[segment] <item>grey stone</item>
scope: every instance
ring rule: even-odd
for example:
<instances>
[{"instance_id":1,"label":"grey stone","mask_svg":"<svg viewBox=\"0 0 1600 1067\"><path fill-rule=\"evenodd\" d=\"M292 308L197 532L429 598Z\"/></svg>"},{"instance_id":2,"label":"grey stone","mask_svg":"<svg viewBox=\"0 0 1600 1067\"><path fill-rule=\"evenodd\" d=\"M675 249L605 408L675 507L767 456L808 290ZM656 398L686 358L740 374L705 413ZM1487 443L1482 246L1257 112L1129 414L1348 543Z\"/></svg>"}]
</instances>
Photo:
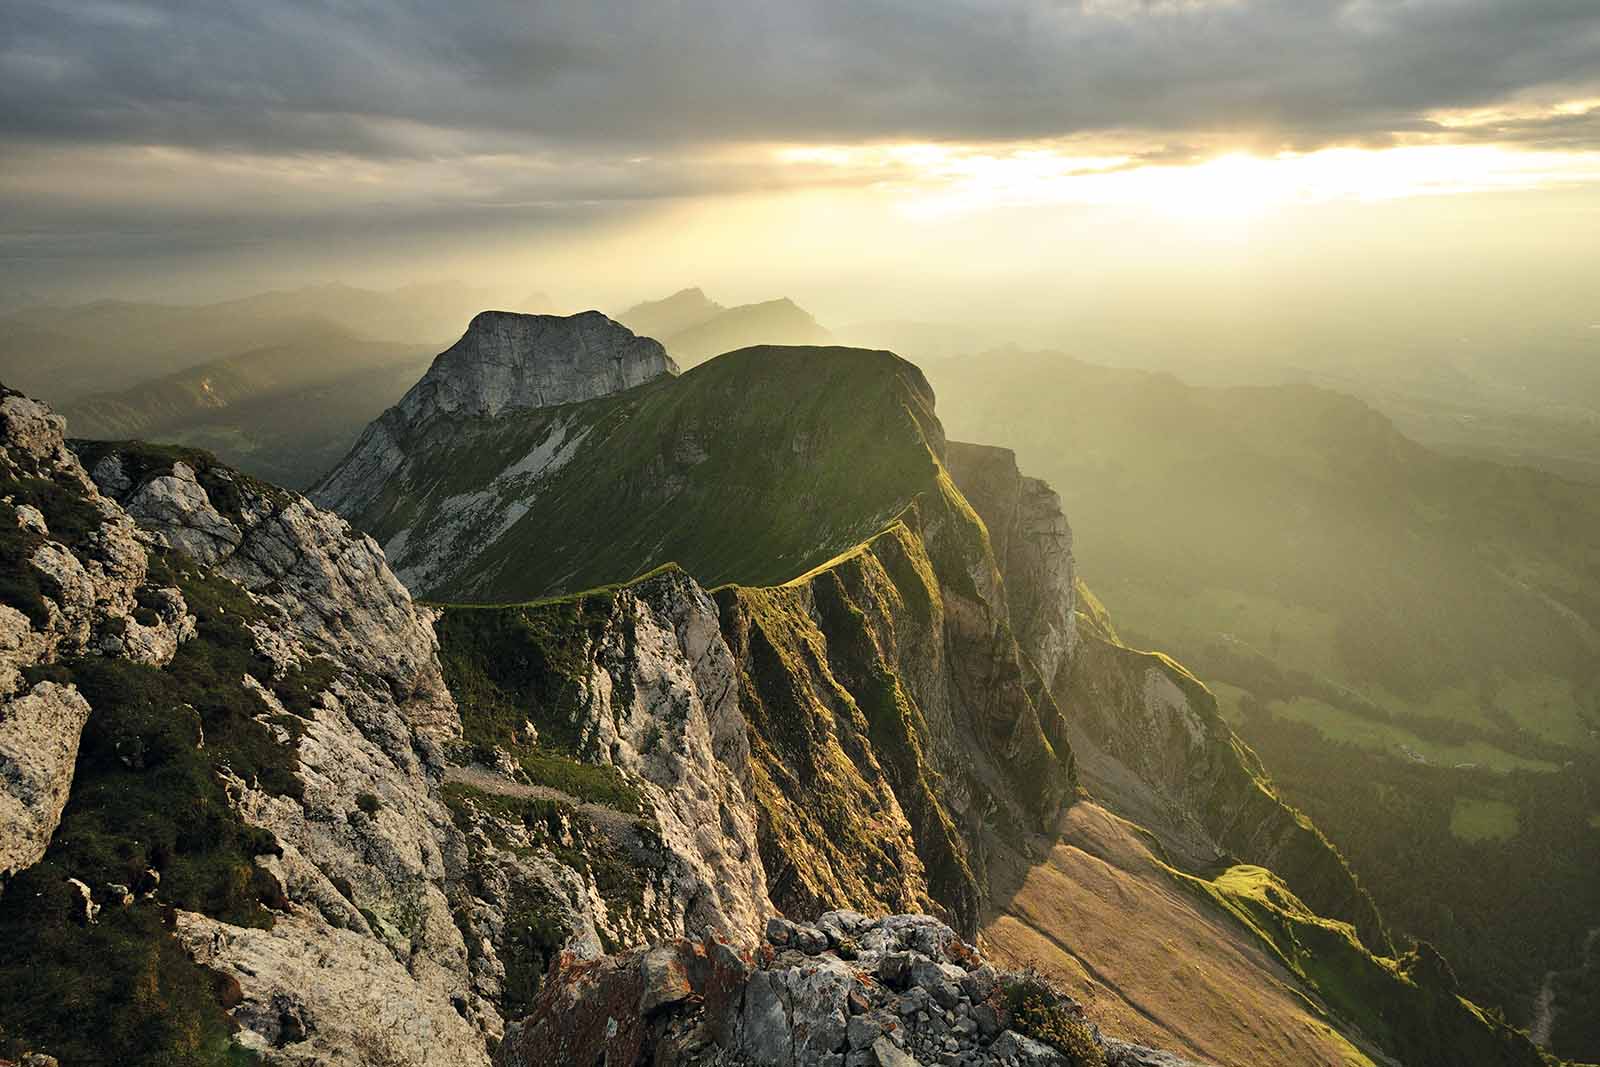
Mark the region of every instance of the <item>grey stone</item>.
<instances>
[{"instance_id":1,"label":"grey stone","mask_svg":"<svg viewBox=\"0 0 1600 1067\"><path fill-rule=\"evenodd\" d=\"M640 962L643 986L639 1004L640 1014L647 1016L662 1008L680 1003L692 995L693 991L690 985L685 967L676 949L670 946L661 946L644 953Z\"/></svg>"},{"instance_id":2,"label":"grey stone","mask_svg":"<svg viewBox=\"0 0 1600 1067\"><path fill-rule=\"evenodd\" d=\"M922 1067L919 1061L909 1053L895 1045L888 1037L880 1037L871 1045L871 1050L875 1057L878 1067Z\"/></svg>"},{"instance_id":3,"label":"grey stone","mask_svg":"<svg viewBox=\"0 0 1600 1067\"><path fill-rule=\"evenodd\" d=\"M880 1021L868 1015L855 1015L850 1017L847 1026L847 1039L851 1049L859 1049L869 1046L884 1033L884 1026Z\"/></svg>"}]
</instances>

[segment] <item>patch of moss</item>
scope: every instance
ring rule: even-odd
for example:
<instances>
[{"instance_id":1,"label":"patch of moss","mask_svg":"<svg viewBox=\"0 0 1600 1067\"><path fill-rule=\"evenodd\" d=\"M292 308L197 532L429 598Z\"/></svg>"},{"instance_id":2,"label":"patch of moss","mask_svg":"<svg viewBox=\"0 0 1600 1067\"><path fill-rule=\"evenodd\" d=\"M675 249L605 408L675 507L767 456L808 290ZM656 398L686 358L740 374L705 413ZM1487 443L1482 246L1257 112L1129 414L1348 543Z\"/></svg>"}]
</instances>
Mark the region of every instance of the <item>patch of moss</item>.
<instances>
[{"instance_id":1,"label":"patch of moss","mask_svg":"<svg viewBox=\"0 0 1600 1067\"><path fill-rule=\"evenodd\" d=\"M14 505L31 505L43 515L51 539L73 548L84 546L102 526L103 516L79 488L49 478L0 474L0 498L9 498Z\"/></svg>"},{"instance_id":2,"label":"patch of moss","mask_svg":"<svg viewBox=\"0 0 1600 1067\"><path fill-rule=\"evenodd\" d=\"M563 912L559 900L542 886L530 886L517 883L509 894L504 911L505 925L498 952L505 974L499 1007L506 1018L521 1018L531 1011L545 973L571 933L563 920Z\"/></svg>"},{"instance_id":3,"label":"patch of moss","mask_svg":"<svg viewBox=\"0 0 1600 1067\"><path fill-rule=\"evenodd\" d=\"M29 1050L49 1052L64 1064L118 1064L130 1067L242 1067L262 1062L257 1055L232 1043L234 1026L220 1004L222 978L192 963L164 924L171 912L144 902L125 909L106 906L95 925L83 925L69 917L66 877L79 873L50 858L16 876L6 890L0 927L0 1056L16 1057Z\"/></svg>"},{"instance_id":4,"label":"patch of moss","mask_svg":"<svg viewBox=\"0 0 1600 1067\"><path fill-rule=\"evenodd\" d=\"M621 771L614 766L586 763L540 748L532 748L518 752L518 762L532 783L561 790L585 802L602 804L627 814L638 815L643 811L643 799L638 789L631 785Z\"/></svg>"},{"instance_id":5,"label":"patch of moss","mask_svg":"<svg viewBox=\"0 0 1600 1067\"><path fill-rule=\"evenodd\" d=\"M572 713L586 697L585 687L591 644L609 618L612 598L602 592L546 603L497 607L448 607L436 625L445 680L461 711L465 739L484 755L497 746L513 751L530 746L524 723L533 723L541 745L573 754L579 742Z\"/></svg>"},{"instance_id":6,"label":"patch of moss","mask_svg":"<svg viewBox=\"0 0 1600 1067\"><path fill-rule=\"evenodd\" d=\"M445 679L461 710L464 736L477 758L488 761L497 747L514 755L530 782L561 790L582 801L604 804L631 815L644 810L640 793L615 766L582 761L576 723L582 721L591 648L611 616L615 598L611 592L597 591L571 598L527 605L447 608L436 627ZM537 741L526 730L527 723L537 732Z\"/></svg>"},{"instance_id":7,"label":"patch of moss","mask_svg":"<svg viewBox=\"0 0 1600 1067\"><path fill-rule=\"evenodd\" d=\"M338 664L325 657L316 657L308 661L290 668L279 677L271 681L271 688L274 694L289 712L303 719L310 719L317 699L339 675Z\"/></svg>"}]
</instances>

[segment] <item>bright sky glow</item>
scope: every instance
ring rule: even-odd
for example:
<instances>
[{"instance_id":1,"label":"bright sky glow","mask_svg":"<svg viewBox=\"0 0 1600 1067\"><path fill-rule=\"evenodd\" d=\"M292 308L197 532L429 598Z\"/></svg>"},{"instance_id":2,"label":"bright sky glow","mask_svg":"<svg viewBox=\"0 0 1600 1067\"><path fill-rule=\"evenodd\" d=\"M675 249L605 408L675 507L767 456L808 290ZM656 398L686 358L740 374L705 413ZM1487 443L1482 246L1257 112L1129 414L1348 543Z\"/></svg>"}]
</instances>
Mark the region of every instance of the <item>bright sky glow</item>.
<instances>
[{"instance_id":1,"label":"bright sky glow","mask_svg":"<svg viewBox=\"0 0 1600 1067\"><path fill-rule=\"evenodd\" d=\"M993 208L1062 205L1123 205L1149 208L1179 218L1222 221L1252 218L1294 205L1562 187L1600 183L1600 153L1518 150L1489 145L1420 145L1381 149L1336 148L1266 157L1235 153L1183 165L1142 163L1133 156L1070 154L1049 148L1022 148L1010 151L930 145L861 147L786 147L776 152L780 163L838 172L895 194L903 214L929 220Z\"/></svg>"}]
</instances>

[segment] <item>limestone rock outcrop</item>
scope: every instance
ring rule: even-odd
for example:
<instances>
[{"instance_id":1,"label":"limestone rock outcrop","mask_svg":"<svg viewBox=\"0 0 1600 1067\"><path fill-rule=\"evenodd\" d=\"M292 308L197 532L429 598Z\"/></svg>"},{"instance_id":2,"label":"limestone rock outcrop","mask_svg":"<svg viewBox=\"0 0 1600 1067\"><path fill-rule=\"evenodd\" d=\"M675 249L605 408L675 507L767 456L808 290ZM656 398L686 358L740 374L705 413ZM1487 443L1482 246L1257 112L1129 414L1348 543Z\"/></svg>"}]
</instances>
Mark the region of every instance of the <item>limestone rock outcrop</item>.
<instances>
[{"instance_id":1,"label":"limestone rock outcrop","mask_svg":"<svg viewBox=\"0 0 1600 1067\"><path fill-rule=\"evenodd\" d=\"M551 408L612 395L679 372L677 366L658 341L639 336L595 310L571 316L531 315L487 310L474 317L460 341L438 356L424 377L392 408L368 427L350 453L311 493L319 503L348 517L365 512L388 481L403 469L414 437L437 420L460 420L495 416L511 411Z\"/></svg>"},{"instance_id":2,"label":"limestone rock outcrop","mask_svg":"<svg viewBox=\"0 0 1600 1067\"><path fill-rule=\"evenodd\" d=\"M65 656L89 653L115 655L158 666L170 660L179 643L194 632L179 591L148 586L146 552L135 524L114 504L100 495L63 439L64 422L44 405L0 387L0 579L5 589L0 601L0 880L38 860L57 826L70 790L81 733L91 708L74 686L44 679L36 673Z\"/></svg>"},{"instance_id":3,"label":"limestone rock outcrop","mask_svg":"<svg viewBox=\"0 0 1600 1067\"><path fill-rule=\"evenodd\" d=\"M719 1064L759 1067L898 1067L957 1064L967 1067L1069 1067L1096 1062L1118 1067L1195 1067L1176 1056L1103 1037L1078 1004L1033 974L999 971L947 927L927 915L896 915L874 918L836 910L807 925L776 919L767 925L765 944L752 953L711 937L673 942L645 950L588 961L565 955L553 969L531 1016L509 1030L495 1060L496 1067L540 1067L547 1063L605 1063L614 1067Z\"/></svg>"},{"instance_id":4,"label":"limestone rock outcrop","mask_svg":"<svg viewBox=\"0 0 1600 1067\"><path fill-rule=\"evenodd\" d=\"M457 677L478 673L492 685L508 681L496 668L542 659L562 661L557 713L538 698L525 700L527 720L492 750L496 765L457 767L447 771L447 794L458 823L467 833L468 876L462 905L463 924L481 935L472 965L473 981L484 994L510 1006L521 1002L552 954L563 949L582 956L710 931L735 942L751 942L772 911L748 791L751 785L749 742L738 701L734 664L710 597L682 572L668 571L617 591L600 591L554 607L447 608L439 626ZM480 759L487 757L488 732L469 704L469 742ZM539 931L536 945L504 936L520 927ZM478 700L498 700L479 687Z\"/></svg>"},{"instance_id":5,"label":"limestone rock outcrop","mask_svg":"<svg viewBox=\"0 0 1600 1067\"><path fill-rule=\"evenodd\" d=\"M0 708L0 877L30 866L43 855L67 801L82 729L90 714L89 704L74 687L44 682Z\"/></svg>"},{"instance_id":6,"label":"limestone rock outcrop","mask_svg":"<svg viewBox=\"0 0 1600 1067\"><path fill-rule=\"evenodd\" d=\"M595 310L570 316L532 315L487 310L474 317L462 339L438 357L433 366L397 407L411 424L436 415L492 416L508 409L549 407L598 398L641 385L658 377L677 373L676 366L658 341L634 333Z\"/></svg>"}]
</instances>

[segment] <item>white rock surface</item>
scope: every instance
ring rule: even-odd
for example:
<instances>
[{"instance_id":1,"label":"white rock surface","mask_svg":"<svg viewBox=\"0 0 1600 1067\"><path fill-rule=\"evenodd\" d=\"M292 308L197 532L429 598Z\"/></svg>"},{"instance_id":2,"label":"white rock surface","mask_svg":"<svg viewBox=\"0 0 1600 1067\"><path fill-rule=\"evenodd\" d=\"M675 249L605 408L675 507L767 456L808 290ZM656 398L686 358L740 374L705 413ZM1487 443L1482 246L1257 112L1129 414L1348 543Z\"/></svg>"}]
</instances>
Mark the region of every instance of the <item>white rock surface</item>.
<instances>
[{"instance_id":1,"label":"white rock surface","mask_svg":"<svg viewBox=\"0 0 1600 1067\"><path fill-rule=\"evenodd\" d=\"M532 315L487 311L475 316L461 340L437 358L427 374L399 403L399 410L411 424L439 415L491 416L507 409L548 407L601 397L632 388L662 376L677 373L677 367L659 341L639 336L595 310L571 316Z\"/></svg>"},{"instance_id":2,"label":"white rock surface","mask_svg":"<svg viewBox=\"0 0 1600 1067\"><path fill-rule=\"evenodd\" d=\"M330 928L320 921L300 916L281 917L270 931L233 927L194 913L179 912L177 929L181 941L197 961L239 981L244 1000L232 1013L244 1028L237 1040L278 1062L300 1065L335 1064L353 1067L471 1067L489 1062L482 1035L445 1000L419 982L383 944L357 932Z\"/></svg>"},{"instance_id":3,"label":"white rock surface","mask_svg":"<svg viewBox=\"0 0 1600 1067\"><path fill-rule=\"evenodd\" d=\"M0 708L0 879L33 864L43 856L67 802L82 730L90 715L90 706L75 687L45 682Z\"/></svg>"},{"instance_id":4,"label":"white rock surface","mask_svg":"<svg viewBox=\"0 0 1600 1067\"><path fill-rule=\"evenodd\" d=\"M310 493L315 502L345 516L363 516L418 456L412 454L439 420L491 416L510 411L548 408L611 395L679 371L659 342L639 336L595 310L568 317L485 311L474 318L463 338L437 358L425 376L392 408L368 426L348 456ZM550 436L522 459L511 464L485 492L450 501L442 510L453 518L449 528L430 531L425 544L388 543L389 558L415 589L426 589L435 575L418 569L475 553L522 515L536 482L559 468L578 443L555 418Z\"/></svg>"}]
</instances>

